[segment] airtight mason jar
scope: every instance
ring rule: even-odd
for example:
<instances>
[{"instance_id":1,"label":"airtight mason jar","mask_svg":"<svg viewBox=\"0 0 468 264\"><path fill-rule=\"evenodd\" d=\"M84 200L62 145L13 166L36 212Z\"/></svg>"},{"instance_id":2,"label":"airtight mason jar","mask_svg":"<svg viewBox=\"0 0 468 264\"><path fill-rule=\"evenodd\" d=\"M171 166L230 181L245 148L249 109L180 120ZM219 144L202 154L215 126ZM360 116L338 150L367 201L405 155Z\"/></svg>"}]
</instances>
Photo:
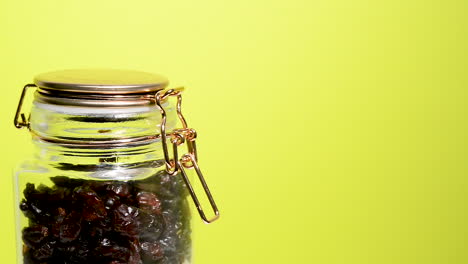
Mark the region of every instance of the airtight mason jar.
<instances>
[{"instance_id":1,"label":"airtight mason jar","mask_svg":"<svg viewBox=\"0 0 468 264\"><path fill-rule=\"evenodd\" d=\"M65 70L38 75L32 84L25 85L14 120L16 128L27 128L32 136L36 152L18 167L15 174L17 211L18 263L57 264L85 263L132 264L145 264L156 263L175 264L191 262L191 232L189 200L193 200L201 217L208 224L219 217L219 212L201 172L197 159L195 130L188 127L181 111L182 88L167 89L168 81L162 76L142 72L114 70ZM208 220L186 172L193 169L213 210L215 216ZM23 99L30 94L34 89L34 98L31 112L23 109ZM30 112L28 118L24 112Z\"/></svg>"}]
</instances>

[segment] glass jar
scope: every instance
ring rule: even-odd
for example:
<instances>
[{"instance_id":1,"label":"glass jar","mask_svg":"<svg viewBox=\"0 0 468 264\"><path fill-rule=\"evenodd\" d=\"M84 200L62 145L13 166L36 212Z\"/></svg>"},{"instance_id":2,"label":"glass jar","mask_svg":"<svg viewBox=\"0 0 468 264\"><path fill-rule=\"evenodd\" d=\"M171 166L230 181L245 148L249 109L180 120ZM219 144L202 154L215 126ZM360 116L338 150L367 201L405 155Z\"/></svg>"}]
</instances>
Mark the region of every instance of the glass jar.
<instances>
[{"instance_id":1,"label":"glass jar","mask_svg":"<svg viewBox=\"0 0 468 264\"><path fill-rule=\"evenodd\" d=\"M195 141L196 131L188 127L181 111L182 88L165 90L168 83L165 77L142 72L110 70L67 70L42 74L36 77L33 84L25 85L14 121L17 128L27 127L31 133L35 149L33 156L22 163L15 172L18 246L18 263L107 263L111 264L164 263L174 264L191 262L191 227L189 203L187 197L191 196L202 219L208 224L219 217L219 212L198 166ZM211 220L206 217L186 172L194 168L215 214ZM35 89L33 105L28 119L22 112L23 99L30 89ZM179 118L182 128L176 129ZM184 155L178 156L185 145ZM177 97L177 104L173 103L172 97Z\"/></svg>"}]
</instances>

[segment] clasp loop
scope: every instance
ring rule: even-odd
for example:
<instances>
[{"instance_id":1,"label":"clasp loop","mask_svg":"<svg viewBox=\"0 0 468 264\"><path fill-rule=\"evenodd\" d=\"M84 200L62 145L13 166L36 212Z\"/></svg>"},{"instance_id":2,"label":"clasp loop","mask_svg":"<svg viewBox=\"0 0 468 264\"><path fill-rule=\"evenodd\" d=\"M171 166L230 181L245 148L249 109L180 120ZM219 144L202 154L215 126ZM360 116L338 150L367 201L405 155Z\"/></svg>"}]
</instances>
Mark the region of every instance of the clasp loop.
<instances>
[{"instance_id":1,"label":"clasp loop","mask_svg":"<svg viewBox=\"0 0 468 264\"><path fill-rule=\"evenodd\" d=\"M162 116L160 127L160 135L163 148L166 169L167 173L173 176L177 174L178 170L176 163L177 157L177 141L174 137L172 141L173 143L173 154L174 156L172 160L169 156L169 152L167 144L167 138L166 127L167 115L162 105L162 101L173 92L170 90L166 91L162 90L156 93L155 98L155 102L161 113L161 118Z\"/></svg>"},{"instance_id":2,"label":"clasp loop","mask_svg":"<svg viewBox=\"0 0 468 264\"><path fill-rule=\"evenodd\" d=\"M26 93L29 88L36 88L38 87L34 84L29 84L25 85L22 91L21 96L19 101L14 119L14 126L19 129L26 127L29 129L29 124L30 126L29 119L29 115L27 119L26 116L22 111L22 107Z\"/></svg>"},{"instance_id":3,"label":"clasp loop","mask_svg":"<svg viewBox=\"0 0 468 264\"><path fill-rule=\"evenodd\" d=\"M213 222L219 218L220 214L216 204L207 184L201 171L196 160L194 155L189 153L184 155L177 163L180 170L183 178L189 190L191 196L203 221L208 224ZM207 218L197 196L189 180L184 167L186 167L183 162L189 162L193 165L191 165L195 170L197 175L203 187L205 193L210 203L215 216L210 219Z\"/></svg>"}]
</instances>

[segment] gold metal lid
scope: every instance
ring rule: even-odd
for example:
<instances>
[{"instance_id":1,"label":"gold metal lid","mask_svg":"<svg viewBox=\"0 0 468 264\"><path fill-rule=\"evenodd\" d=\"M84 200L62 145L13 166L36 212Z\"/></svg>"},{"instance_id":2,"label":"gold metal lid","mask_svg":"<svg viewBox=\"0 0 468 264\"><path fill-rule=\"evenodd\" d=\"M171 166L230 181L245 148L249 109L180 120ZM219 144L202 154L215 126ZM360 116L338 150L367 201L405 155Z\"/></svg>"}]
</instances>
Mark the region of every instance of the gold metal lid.
<instances>
[{"instance_id":1,"label":"gold metal lid","mask_svg":"<svg viewBox=\"0 0 468 264\"><path fill-rule=\"evenodd\" d=\"M33 86L38 87L35 96L35 100L42 103L75 106L104 107L120 107L137 106L154 104L154 94L168 86L168 81L166 77L160 75L144 72L128 70L104 69L73 69L50 72L41 74L35 77Z\"/></svg>"},{"instance_id":2,"label":"gold metal lid","mask_svg":"<svg viewBox=\"0 0 468 264\"><path fill-rule=\"evenodd\" d=\"M145 72L126 70L104 69L75 69L73 70L64 70L45 73L36 76L34 80L35 85L41 90L45 90L49 93L58 92L103 95L116 95L137 94L152 93L165 88L168 84L168 80L163 76Z\"/></svg>"}]
</instances>

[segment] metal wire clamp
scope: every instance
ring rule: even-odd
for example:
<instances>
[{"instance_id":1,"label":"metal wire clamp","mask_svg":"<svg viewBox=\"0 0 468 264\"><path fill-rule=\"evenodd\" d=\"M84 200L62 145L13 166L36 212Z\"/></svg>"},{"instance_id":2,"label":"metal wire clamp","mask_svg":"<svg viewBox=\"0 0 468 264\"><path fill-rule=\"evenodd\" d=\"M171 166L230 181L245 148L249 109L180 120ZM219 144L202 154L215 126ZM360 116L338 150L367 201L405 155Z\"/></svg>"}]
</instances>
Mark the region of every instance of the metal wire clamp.
<instances>
[{"instance_id":1,"label":"metal wire clamp","mask_svg":"<svg viewBox=\"0 0 468 264\"><path fill-rule=\"evenodd\" d=\"M166 170L170 175L175 175L180 172L192 198L196 206L200 216L205 223L211 223L218 219L220 215L218 208L198 164L198 157L196 145L196 140L197 134L195 130L188 127L187 123L181 111L182 95L183 88L175 88L177 89L164 90L158 91L155 96L156 105L158 106L162 116L160 127L161 132L160 132L164 155L165 158ZM173 130L173 132L169 134L173 150L173 159L170 158L167 143L166 122L167 116L161 102L165 100L170 96L177 96L177 114L182 124L183 128ZM194 169L203 187L205 193L209 201L215 216L211 218L207 218L196 193L187 175L186 169ZM178 157L178 147L185 143L187 145L188 153L182 155L180 159Z\"/></svg>"},{"instance_id":2,"label":"metal wire clamp","mask_svg":"<svg viewBox=\"0 0 468 264\"><path fill-rule=\"evenodd\" d=\"M24 86L17 108L16 113L14 119L14 126L19 129L25 127L29 128L30 123L29 122L29 116L27 119L26 116L22 111L22 107L24 100L24 99L29 88L37 88L35 84L28 84Z\"/></svg>"}]
</instances>

